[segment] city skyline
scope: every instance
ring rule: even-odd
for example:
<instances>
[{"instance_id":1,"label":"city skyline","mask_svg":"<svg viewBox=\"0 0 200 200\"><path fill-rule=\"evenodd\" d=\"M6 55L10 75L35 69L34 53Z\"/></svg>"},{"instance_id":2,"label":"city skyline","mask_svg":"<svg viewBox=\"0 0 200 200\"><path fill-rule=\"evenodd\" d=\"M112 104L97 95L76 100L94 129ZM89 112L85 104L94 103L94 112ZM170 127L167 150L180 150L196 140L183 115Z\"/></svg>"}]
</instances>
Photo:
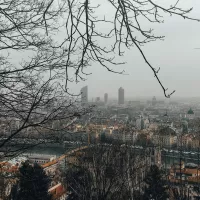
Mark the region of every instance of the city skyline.
<instances>
[{"instance_id":1,"label":"city skyline","mask_svg":"<svg viewBox=\"0 0 200 200\"><path fill-rule=\"evenodd\" d=\"M0 87L1 91L0 100L1 115L0 120L0 200L16 199L75 200L89 199L118 200L158 199L166 200L200 199L200 94L199 90L200 80L199 76L200 70L200 41L199 37L200 27L200 0L132 0L103 0L99 1L77 0L59 1L49 0L28 1L22 0L17 1L7 0L1 3L1 16L0 46L1 54Z\"/></svg>"},{"instance_id":2,"label":"city skyline","mask_svg":"<svg viewBox=\"0 0 200 200\"><path fill-rule=\"evenodd\" d=\"M178 101L195 102L200 101L200 97L196 96L192 97L185 96L179 97L175 96L175 97L173 96L169 98L165 98L165 97L161 95L162 96L155 96L153 92L151 96L139 95L132 95L129 93L127 91L124 100L125 102L133 100L138 100L143 101L152 100L153 97L156 97L157 100L163 100L167 102L174 101ZM105 96L107 93L108 97L108 101L118 101L118 91L119 87L116 89L115 94L113 93L115 92L111 93L114 94L115 95L110 95L107 91L108 89L108 87L104 90L101 91L101 93L97 93L100 95L95 96L91 94L91 86L86 85L80 89L80 97L82 100L82 96L81 91L82 89L87 87L87 102L92 102L96 101L97 98L101 98L99 100L103 102L105 102ZM123 87L122 87L125 91L127 89Z\"/></svg>"}]
</instances>

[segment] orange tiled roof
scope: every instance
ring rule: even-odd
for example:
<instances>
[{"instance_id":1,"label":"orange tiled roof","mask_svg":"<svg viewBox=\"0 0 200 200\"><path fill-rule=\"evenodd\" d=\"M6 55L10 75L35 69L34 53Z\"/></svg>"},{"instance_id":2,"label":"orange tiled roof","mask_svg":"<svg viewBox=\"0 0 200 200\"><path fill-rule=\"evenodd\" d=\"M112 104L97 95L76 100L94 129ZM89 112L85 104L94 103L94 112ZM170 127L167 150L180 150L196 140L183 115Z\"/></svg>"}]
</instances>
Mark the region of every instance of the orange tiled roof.
<instances>
[{"instance_id":1,"label":"orange tiled roof","mask_svg":"<svg viewBox=\"0 0 200 200\"><path fill-rule=\"evenodd\" d=\"M8 162L4 161L2 162L0 162L0 167L4 166L8 164Z\"/></svg>"},{"instance_id":2,"label":"orange tiled roof","mask_svg":"<svg viewBox=\"0 0 200 200\"><path fill-rule=\"evenodd\" d=\"M63 188L63 184L62 186L60 182L59 184L58 184L53 187L49 189L49 193L52 194L53 199L58 199L59 198L66 193L66 191L64 187Z\"/></svg>"},{"instance_id":3,"label":"orange tiled roof","mask_svg":"<svg viewBox=\"0 0 200 200\"><path fill-rule=\"evenodd\" d=\"M200 169L195 169L185 168L181 170L181 173L188 174L198 174L200 177ZM174 169L176 170L172 169L171 168L171 172L180 172L180 169Z\"/></svg>"},{"instance_id":4,"label":"orange tiled roof","mask_svg":"<svg viewBox=\"0 0 200 200\"><path fill-rule=\"evenodd\" d=\"M59 161L55 160L52 160L54 161L51 161L42 165L40 165L44 168L45 168L57 163Z\"/></svg>"},{"instance_id":5,"label":"orange tiled roof","mask_svg":"<svg viewBox=\"0 0 200 200\"><path fill-rule=\"evenodd\" d=\"M9 168L0 168L0 172L5 172L12 173L16 172L14 173L18 172L18 167L17 166L13 166Z\"/></svg>"}]
</instances>

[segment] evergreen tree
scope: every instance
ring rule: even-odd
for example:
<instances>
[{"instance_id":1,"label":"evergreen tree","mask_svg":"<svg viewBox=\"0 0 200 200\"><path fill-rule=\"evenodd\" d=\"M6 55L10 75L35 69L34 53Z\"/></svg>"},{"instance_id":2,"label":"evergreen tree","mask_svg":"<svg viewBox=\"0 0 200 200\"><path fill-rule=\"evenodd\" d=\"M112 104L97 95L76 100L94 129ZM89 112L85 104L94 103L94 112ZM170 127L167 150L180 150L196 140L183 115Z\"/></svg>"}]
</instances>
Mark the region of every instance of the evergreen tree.
<instances>
[{"instance_id":1,"label":"evergreen tree","mask_svg":"<svg viewBox=\"0 0 200 200\"><path fill-rule=\"evenodd\" d=\"M11 200L49 200L52 198L51 197L48 192L50 181L50 180L46 174L45 173L42 167L37 164L31 165L27 162L25 162L19 170L20 171L20 175L19 182L14 187L12 191L11 192Z\"/></svg>"},{"instance_id":2,"label":"evergreen tree","mask_svg":"<svg viewBox=\"0 0 200 200\"><path fill-rule=\"evenodd\" d=\"M166 200L168 197L167 189L162 178L162 174L158 167L156 165L152 165L150 168L149 172L148 172L144 181L145 181L146 185L144 192L143 200Z\"/></svg>"}]
</instances>

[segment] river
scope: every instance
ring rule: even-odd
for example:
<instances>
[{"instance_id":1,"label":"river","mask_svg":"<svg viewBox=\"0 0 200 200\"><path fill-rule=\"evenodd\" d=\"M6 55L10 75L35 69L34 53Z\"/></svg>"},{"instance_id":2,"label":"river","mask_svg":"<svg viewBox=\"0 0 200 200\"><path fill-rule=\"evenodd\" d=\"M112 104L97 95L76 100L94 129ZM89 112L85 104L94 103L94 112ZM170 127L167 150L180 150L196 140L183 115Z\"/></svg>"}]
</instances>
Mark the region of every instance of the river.
<instances>
[{"instance_id":1,"label":"river","mask_svg":"<svg viewBox=\"0 0 200 200\"><path fill-rule=\"evenodd\" d=\"M200 153L193 151L189 152L185 152L183 151L180 155L180 152L174 150L168 150L164 149L165 150L162 150L161 157L162 165L166 168L170 168L171 165L179 163L181 157L181 161L188 163L200 164ZM77 142L70 142L72 143L58 144L60 143L54 144L44 144L33 147L25 151L24 153L39 154L45 154L59 156L73 149L77 148L81 146L85 146L87 144L81 144ZM16 148L12 148L12 150L13 150L18 147L14 147Z\"/></svg>"}]
</instances>

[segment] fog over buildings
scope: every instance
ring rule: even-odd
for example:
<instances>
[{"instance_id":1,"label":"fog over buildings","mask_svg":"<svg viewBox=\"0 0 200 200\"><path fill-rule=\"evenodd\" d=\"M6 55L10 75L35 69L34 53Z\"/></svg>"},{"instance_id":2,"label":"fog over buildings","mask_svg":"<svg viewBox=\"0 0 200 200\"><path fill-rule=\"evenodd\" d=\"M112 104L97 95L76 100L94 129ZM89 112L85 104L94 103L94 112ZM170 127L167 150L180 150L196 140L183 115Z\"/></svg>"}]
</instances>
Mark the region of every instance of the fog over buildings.
<instances>
[{"instance_id":1,"label":"fog over buildings","mask_svg":"<svg viewBox=\"0 0 200 200\"><path fill-rule=\"evenodd\" d=\"M165 36L164 41L158 41L145 44L142 48L149 62L157 69L160 67L159 76L162 82L169 92L176 91L172 98L185 97L200 97L199 89L200 81L199 75L200 73L200 50L194 48L200 47L200 40L199 36L200 32L200 27L198 22L194 21L184 20L180 17L176 16L172 17L164 14L164 23L158 24L151 24L152 28L146 23L142 24L146 29L153 28L155 35ZM118 98L117 89L122 86L126 91L126 98L145 97L152 98L152 96L163 97L163 91L155 78L151 70L144 61L141 55L136 48L132 48L130 51L126 51L120 61L124 61L127 63L122 66L111 66L112 70L120 71L125 70L125 75L116 74L109 72L104 68L99 66L98 64L94 64L90 67L88 67L87 71L93 74L91 76L87 76L87 80L71 86L70 90L75 93L79 93L81 87L88 85L90 89L88 98L91 99L100 95L102 99L105 92L109 93L109 98ZM180 7L187 8L193 7L193 10L190 15L191 17L200 18L200 11L199 13L200 4L200 0L193 0L189 1L180 1ZM170 5L169 1L164 1L162 2Z\"/></svg>"},{"instance_id":2,"label":"fog over buildings","mask_svg":"<svg viewBox=\"0 0 200 200\"><path fill-rule=\"evenodd\" d=\"M113 13L109 3L117 5L116 1L103 0L99 1L71 1L72 9L69 0L65 12L69 11L70 15L64 28L65 32L59 30L57 35L54 27L53 35L48 35L50 24L46 23L45 15L53 16L54 11L50 9L52 2L46 7L39 24L45 24L47 39L38 42L35 34L31 35L33 42L16 39L32 32L32 24L34 29L35 23L28 19L28 27L30 22L30 28L21 30L21 23L13 27L13 23L21 18L26 27L26 5L20 4L19 12L25 13L24 17L16 16L13 21L8 18L9 14L1 12L11 23L11 29L2 19L3 29L1 35L11 41L12 52L16 47L17 53L10 56L13 66L7 65L2 56L1 84L0 149L0 200L5 198L22 199L20 195L29 190L31 194L24 194L28 196L32 195L52 194L52 200L60 199L92 199L96 196L105 200L115 199L160 199L167 200L184 199L192 197L200 197L200 96L199 88L200 82L199 76L200 72L200 0L182 0L178 6L179 0L148 0L134 1L132 9L130 0L118 1L118 9ZM30 170L26 172L40 171L37 165L41 165L45 178L30 173L33 183L40 182L42 187L36 191L34 186L20 183L32 182L22 175L19 181L17 176L28 167L27 159L36 170ZM184 20L186 13L171 17L166 15L167 11L173 15L177 10L181 12L192 7L195 9L187 16L199 19L199 23L195 20ZM34 45L38 48L36 57L30 58L31 63L23 59L33 52ZM61 39L62 34L67 34L64 41L58 47L53 38ZM157 25L147 17L154 9L153 20L165 20ZM122 4L127 5L134 11L134 19ZM104 31L109 30L110 20L114 20L114 28L105 35ZM21 69L15 68L15 61L21 57ZM136 20L139 13L151 21ZM166 36L165 40L148 41L162 35ZM93 13L92 7L94 3L100 4ZM108 51L109 43L113 43L112 32L114 32L114 43ZM50 185L42 183L48 176ZM12 30L17 28L18 35L12 35ZM176 90L170 99L164 97ZM9 47L1 47L3 54ZM83 177L86 184L78 184ZM12 14L16 8L10 3L7 7L13 7ZM130 27L134 27L135 23L139 25L132 31ZM152 3L153 8L148 8L148 2ZM135 45L129 50L130 41ZM73 12L78 12L77 17L72 16ZM147 40L142 41L141 35L145 36ZM162 11L162 3L167 5ZM72 35L68 37L70 26ZM39 181L34 182L35 177L39 177ZM164 197L164 189L169 194ZM43 5L39 5L38 11L42 9ZM59 62L54 62L54 55ZM152 179L152 184L145 181ZM82 25L75 28L76 23ZM122 48L114 49L122 44ZM31 2L30 9L35 4ZM18 49L12 42L17 43ZM80 40L83 45L78 46ZM66 54L67 62L63 58ZM91 12L99 17L94 17ZM82 29L87 32L82 34Z\"/></svg>"}]
</instances>

